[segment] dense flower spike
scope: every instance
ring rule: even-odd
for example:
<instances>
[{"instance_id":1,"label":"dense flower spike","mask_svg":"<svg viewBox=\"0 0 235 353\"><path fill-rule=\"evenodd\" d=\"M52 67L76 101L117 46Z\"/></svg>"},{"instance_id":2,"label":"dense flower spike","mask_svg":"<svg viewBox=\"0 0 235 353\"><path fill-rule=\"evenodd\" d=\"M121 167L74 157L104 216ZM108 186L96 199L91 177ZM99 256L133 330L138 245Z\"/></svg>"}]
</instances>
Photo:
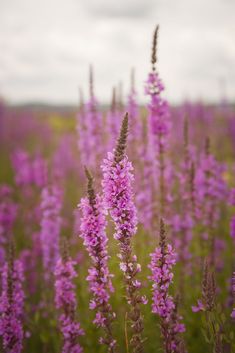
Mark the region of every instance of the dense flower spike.
<instances>
[{"instance_id":1,"label":"dense flower spike","mask_svg":"<svg viewBox=\"0 0 235 353\"><path fill-rule=\"evenodd\" d=\"M110 294L113 290L111 279L112 276L109 272L108 266L107 237L105 230L106 226L106 214L102 199L100 195L96 195L93 186L93 178L86 168L86 173L88 181L88 196L82 199L80 205L82 212L82 216L80 229L81 233L80 235L89 254L92 262L92 267L89 268L89 274L87 278L89 282L92 299L90 302L90 308L96 311L96 316L93 322L98 327L103 327L105 333L104 337L100 337L100 343L107 345L109 352L116 352L116 341L113 337L112 330L112 323L115 315L109 302Z\"/></svg>"},{"instance_id":2,"label":"dense flower spike","mask_svg":"<svg viewBox=\"0 0 235 353\"><path fill-rule=\"evenodd\" d=\"M128 114L126 114L123 120L120 135L116 148L113 153L108 153L108 157L104 161L102 166L103 176L102 184L103 188L105 205L109 211L115 225L115 239L118 240L120 248L120 268L124 275L127 301L130 306L129 317L132 323L132 330L131 345L135 353L143 352L142 338L143 324L143 320L139 305L146 302L146 298L140 296L139 291L141 284L136 278L137 273L140 272L141 268L137 261L137 257L132 252L132 238L136 232L137 223L136 210L133 200L132 184L133 178L132 169L132 165L125 153L128 129Z\"/></svg>"},{"instance_id":3,"label":"dense flower spike","mask_svg":"<svg viewBox=\"0 0 235 353\"><path fill-rule=\"evenodd\" d=\"M14 260L13 256L13 252L11 248L8 262L6 262L3 268L2 275L2 293L0 299L0 336L2 337L3 351L7 353L18 353L22 352L23 346L23 341L24 335L22 322L23 318L24 294L22 286L24 279L22 265L19 260Z\"/></svg>"},{"instance_id":4,"label":"dense flower spike","mask_svg":"<svg viewBox=\"0 0 235 353\"><path fill-rule=\"evenodd\" d=\"M222 338L223 340L222 330L223 322L220 322L220 318L217 311L216 294L216 287L214 271L210 268L211 264L207 257L204 262L203 276L202 285L202 299L198 301L197 306L192 307L193 312L204 311L206 314L206 323L205 321L206 330L205 330L207 337L211 337L210 342L213 346L213 352L223 353Z\"/></svg>"},{"instance_id":5,"label":"dense flower spike","mask_svg":"<svg viewBox=\"0 0 235 353\"><path fill-rule=\"evenodd\" d=\"M202 300L198 300L198 302L197 306L193 306L192 309L194 312L203 311L212 311L214 308L215 304L216 288L215 284L214 273L213 272L209 270L208 260L206 258L204 265L203 275L202 288Z\"/></svg>"},{"instance_id":6,"label":"dense flower spike","mask_svg":"<svg viewBox=\"0 0 235 353\"><path fill-rule=\"evenodd\" d=\"M151 255L151 262L149 266L151 270L152 274L149 278L153 283L152 285L153 295L152 312L160 316L160 320L161 332L163 337L165 353L180 352L180 348L182 344L182 340L178 338L178 334L184 332L185 328L181 321L182 317L177 314L177 307L172 296L169 293L169 287L173 279L172 269L176 262L176 255L170 244L166 243L165 229L163 220L161 218L160 223L160 240L159 245Z\"/></svg>"},{"instance_id":7,"label":"dense flower spike","mask_svg":"<svg viewBox=\"0 0 235 353\"><path fill-rule=\"evenodd\" d=\"M61 228L61 224L62 220L60 214L62 206L62 195L60 189L55 185L50 187L46 187L42 190L40 207L42 212L42 218L40 224L41 228L40 235L43 259L43 264L45 271L45 279L50 280L53 273L56 262L59 256L59 239Z\"/></svg>"},{"instance_id":8,"label":"dense flower spike","mask_svg":"<svg viewBox=\"0 0 235 353\"><path fill-rule=\"evenodd\" d=\"M148 106L149 113L148 122L148 135L149 152L153 160L156 164L154 168L154 179L157 189L157 194L159 194L159 210L161 215L164 217L167 197L166 180L166 163L165 154L167 146L167 139L170 131L169 110L167 101L162 98L161 94L164 89L163 85L156 70L157 54L157 41L159 26L157 26L153 37L152 60L152 70L148 77L145 88L145 92L150 98L150 102ZM156 217L155 213L152 217Z\"/></svg>"},{"instance_id":9,"label":"dense flower spike","mask_svg":"<svg viewBox=\"0 0 235 353\"><path fill-rule=\"evenodd\" d=\"M61 311L59 318L59 324L61 332L63 336L63 344L62 353L79 353L84 352L80 345L78 341L79 336L83 335L84 333L80 326L80 323L76 321L76 312L77 304L75 290L75 285L72 280L77 276L76 272L74 268L76 262L69 257L67 253L66 245L65 244L63 251L64 252L63 256L58 259L55 270L55 300L56 308Z\"/></svg>"}]
</instances>

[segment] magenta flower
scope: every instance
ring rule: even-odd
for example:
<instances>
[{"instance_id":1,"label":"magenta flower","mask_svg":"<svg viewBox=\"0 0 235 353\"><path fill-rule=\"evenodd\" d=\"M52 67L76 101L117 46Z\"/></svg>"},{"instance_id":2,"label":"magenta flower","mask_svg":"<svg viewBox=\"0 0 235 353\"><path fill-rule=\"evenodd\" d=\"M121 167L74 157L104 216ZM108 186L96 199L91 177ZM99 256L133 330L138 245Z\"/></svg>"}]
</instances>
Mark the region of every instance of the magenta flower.
<instances>
[{"instance_id":1,"label":"magenta flower","mask_svg":"<svg viewBox=\"0 0 235 353\"><path fill-rule=\"evenodd\" d=\"M77 322L75 317L77 305L75 289L75 285L72 280L77 276L76 272L74 268L75 264L75 261L72 261L71 258L66 255L63 259L59 258L56 265L54 273L55 275L55 300L56 308L61 311L59 318L59 324L60 328L63 338L63 344L62 353L79 353L84 352L80 345L78 341L79 336L84 335L84 331L82 330L79 322Z\"/></svg>"},{"instance_id":2,"label":"magenta flower","mask_svg":"<svg viewBox=\"0 0 235 353\"><path fill-rule=\"evenodd\" d=\"M132 172L132 165L125 153L128 127L128 114L126 114L123 120L120 136L114 153L108 153L107 159L104 160L101 167L103 172L103 179L102 183L103 189L105 206L109 211L115 226L115 231L114 238L119 241L120 252L119 256L120 260L120 268L124 275L126 290L127 301L130 306L129 318L132 322L131 326L133 331L131 343L136 352L143 352L142 343L143 319L140 310L140 303L146 303L146 298L140 296L139 292L140 282L136 280L136 276L141 270L140 264L138 264L136 255L132 254L132 245L131 241L137 230L137 223L136 208L133 199L132 182L134 178Z\"/></svg>"},{"instance_id":3,"label":"magenta flower","mask_svg":"<svg viewBox=\"0 0 235 353\"><path fill-rule=\"evenodd\" d=\"M88 182L88 197L82 198L81 202L79 206L82 212L82 216L80 230L81 231L80 235L92 261L92 267L89 268L87 278L92 296L90 303L90 309L95 310L96 314L95 318L93 322L97 327L103 327L105 333L105 337L100 338L100 342L107 345L110 353L115 351L116 340L113 339L111 327L113 319L116 317L109 302L110 294L113 290L111 280L112 276L109 272L108 265L107 236L105 231L106 225L106 211L104 207L102 198L98 195L95 195L93 187L93 180L87 169L86 171Z\"/></svg>"},{"instance_id":4,"label":"magenta flower","mask_svg":"<svg viewBox=\"0 0 235 353\"><path fill-rule=\"evenodd\" d=\"M5 262L2 273L2 293L0 299L0 335L2 338L4 352L13 353L18 353L22 352L23 346L23 339L24 335L22 322L23 314L24 298L24 294L22 286L22 282L24 281L23 271L21 262L18 260L13 261L12 257L7 264Z\"/></svg>"}]
</instances>

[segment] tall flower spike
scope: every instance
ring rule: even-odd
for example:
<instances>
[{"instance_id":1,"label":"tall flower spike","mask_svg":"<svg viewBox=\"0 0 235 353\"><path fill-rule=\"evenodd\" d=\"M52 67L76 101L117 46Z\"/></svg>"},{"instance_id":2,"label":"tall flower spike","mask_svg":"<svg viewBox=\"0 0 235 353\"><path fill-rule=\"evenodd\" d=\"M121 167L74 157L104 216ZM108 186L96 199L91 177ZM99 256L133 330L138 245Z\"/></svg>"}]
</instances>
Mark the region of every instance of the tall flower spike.
<instances>
[{"instance_id":1,"label":"tall flower spike","mask_svg":"<svg viewBox=\"0 0 235 353\"><path fill-rule=\"evenodd\" d=\"M203 274L202 285L202 299L198 301L197 306L192 306L192 311L195 312L201 311L205 311L212 312L215 307L216 291L216 287L214 275L214 272L209 269L208 259L205 259L204 264Z\"/></svg>"},{"instance_id":2,"label":"tall flower spike","mask_svg":"<svg viewBox=\"0 0 235 353\"><path fill-rule=\"evenodd\" d=\"M52 280L52 276L59 256L59 239L61 228L62 219L60 214L62 206L62 194L60 189L55 184L50 187L46 187L42 190L41 197L41 202L40 207L42 211L42 216L40 224L41 226L40 237L42 249L43 264L45 271L45 280L48 281Z\"/></svg>"},{"instance_id":3,"label":"tall flower spike","mask_svg":"<svg viewBox=\"0 0 235 353\"><path fill-rule=\"evenodd\" d=\"M116 341L113 337L112 328L112 323L115 317L115 313L113 313L112 308L109 302L110 294L113 290L111 279L112 276L109 272L108 265L107 236L105 232L106 224L105 214L106 214L102 199L100 195L96 195L93 185L93 178L88 169L85 167L85 172L88 180L87 187L87 197L82 199L80 204L80 208L82 212L81 226L80 229L81 233L80 235L89 254L93 266L88 269L89 274L87 278L92 296L90 303L90 309L95 310L96 314L95 318L93 322L97 327L102 327L104 330L104 336L100 338L100 343L107 345L108 351L112 353L116 352Z\"/></svg>"},{"instance_id":4,"label":"tall flower spike","mask_svg":"<svg viewBox=\"0 0 235 353\"><path fill-rule=\"evenodd\" d=\"M107 150L111 149L112 150L114 146L114 144L118 135L120 126L121 118L121 114L118 108L117 90L114 86L112 92L111 104L110 108L107 114L107 130L106 132L108 140Z\"/></svg>"},{"instance_id":5,"label":"tall flower spike","mask_svg":"<svg viewBox=\"0 0 235 353\"><path fill-rule=\"evenodd\" d=\"M122 82L119 82L118 89L118 108L120 113L124 112L123 111L123 86Z\"/></svg>"},{"instance_id":6,"label":"tall flower spike","mask_svg":"<svg viewBox=\"0 0 235 353\"><path fill-rule=\"evenodd\" d=\"M133 67L131 71L130 84L130 91L128 97L127 106L126 111L128 111L129 119L129 131L130 129L129 138L132 157L134 160L139 159L140 149L140 144L139 142L142 137L142 131L141 120L139 116L139 109L137 101L137 96L135 88L135 71Z\"/></svg>"},{"instance_id":7,"label":"tall flower spike","mask_svg":"<svg viewBox=\"0 0 235 353\"><path fill-rule=\"evenodd\" d=\"M152 275L148 278L153 282L152 286L153 294L152 312L160 316L160 327L164 345L165 353L180 352L180 348L182 345L182 339L179 334L185 331L185 326L181 323L182 317L178 315L176 305L174 299L168 292L170 284L172 283L173 277L172 269L176 262L176 255L171 246L166 241L166 235L164 222L161 218L160 223L160 238L159 245L151 255L151 261L149 267L152 273Z\"/></svg>"},{"instance_id":8,"label":"tall flower spike","mask_svg":"<svg viewBox=\"0 0 235 353\"><path fill-rule=\"evenodd\" d=\"M73 280L77 275L74 267L76 262L72 260L69 256L68 252L67 243L65 242L63 243L62 256L58 260L56 266L54 274L55 274L55 302L56 308L60 310L59 320L59 324L60 328L63 338L63 342L62 353L79 353L84 352L78 341L79 336L83 335L84 333L80 326L80 323L75 320L77 304L75 290L75 286Z\"/></svg>"},{"instance_id":9,"label":"tall flower spike","mask_svg":"<svg viewBox=\"0 0 235 353\"><path fill-rule=\"evenodd\" d=\"M152 55L151 57L152 69L148 76L145 88L145 93L150 97L150 101L148 105L149 116L148 117L148 152L151 157L152 163L152 178L151 183L154 189L152 193L153 197L152 204L153 212L153 228L155 228L155 220L160 212L160 217L165 217L167 201L169 198L167 191L169 190L170 180L166 180L167 172L167 166L165 153L167 148L168 138L170 127L169 114L169 107L167 101L161 97L161 93L164 89L162 82L156 69L157 55L157 42L159 27L158 25L155 30L153 38ZM159 199L156 201L154 195L159 195ZM165 187L168 182L168 189Z\"/></svg>"},{"instance_id":10,"label":"tall flower spike","mask_svg":"<svg viewBox=\"0 0 235 353\"><path fill-rule=\"evenodd\" d=\"M23 339L24 335L22 322L23 320L24 292L23 291L22 284L24 280L22 263L18 260L14 260L14 252L13 245L10 246L8 261L5 264L2 271L2 293L0 299L0 336L2 336L2 340L4 352L11 353L18 353L22 352L23 346Z\"/></svg>"},{"instance_id":11,"label":"tall flower spike","mask_svg":"<svg viewBox=\"0 0 235 353\"><path fill-rule=\"evenodd\" d=\"M86 137L82 138L83 142L80 147L80 152L82 156L83 162L90 166L94 166L94 169L99 165L100 159L103 154L104 145L103 142L103 117L101 112L99 108L99 105L94 92L94 80L93 69L90 65L89 72L89 99L84 110L84 116L80 116L80 119L83 126L78 127L79 132L81 137L84 132Z\"/></svg>"},{"instance_id":12,"label":"tall flower spike","mask_svg":"<svg viewBox=\"0 0 235 353\"><path fill-rule=\"evenodd\" d=\"M128 130L128 114L126 114L123 120L119 138L117 142L116 148L112 153L108 153L107 159L105 159L101 167L103 172L103 179L102 183L105 203L106 207L109 211L115 226L115 231L114 238L119 241L120 252L119 257L121 261L120 268L123 272L126 292L126 296L129 307L128 317L131 321L132 333L130 341L134 353L139 353L143 352L143 341L142 337L143 325L143 319L140 308L140 303L146 303L145 297L141 297L139 290L142 284L136 278L137 273L141 270L140 264L138 264L136 255L133 255L132 245L131 241L136 232L137 221L136 210L133 200L132 179L133 181L132 165L128 160L127 154L125 154Z\"/></svg>"}]
</instances>

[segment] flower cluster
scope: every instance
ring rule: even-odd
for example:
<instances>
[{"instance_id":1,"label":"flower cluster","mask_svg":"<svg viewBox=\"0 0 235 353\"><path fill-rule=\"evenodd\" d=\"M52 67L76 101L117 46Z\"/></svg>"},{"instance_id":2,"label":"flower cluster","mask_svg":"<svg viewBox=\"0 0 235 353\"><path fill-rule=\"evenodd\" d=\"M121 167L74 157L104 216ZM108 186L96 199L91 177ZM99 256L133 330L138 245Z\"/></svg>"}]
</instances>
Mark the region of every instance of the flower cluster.
<instances>
[{"instance_id":1,"label":"flower cluster","mask_svg":"<svg viewBox=\"0 0 235 353\"><path fill-rule=\"evenodd\" d=\"M13 261L12 257L7 264L6 262L2 271L2 293L0 299L0 335L2 338L4 352L13 353L18 353L22 352L23 346L23 339L24 335L22 321L23 316L24 294L22 286L22 283L24 279L22 265L20 261L18 260Z\"/></svg>"},{"instance_id":2,"label":"flower cluster","mask_svg":"<svg viewBox=\"0 0 235 353\"><path fill-rule=\"evenodd\" d=\"M130 341L136 352L142 352L142 339L143 321L139 305L141 303L146 303L146 298L140 296L139 291L141 284L136 278L137 273L141 270L140 264L138 264L136 255L132 255L132 246L131 242L132 238L136 232L137 224L136 208L133 201L132 180L133 182L132 165L125 153L128 128L128 115L126 114L123 120L119 139L114 153L108 153L107 159L105 159L101 167L103 172L103 178L102 182L105 206L109 211L115 226L115 233L114 238L119 241L120 251L119 257L120 259L120 268L124 274L126 289L127 300L130 307L129 317L132 322L133 335Z\"/></svg>"},{"instance_id":3,"label":"flower cluster","mask_svg":"<svg viewBox=\"0 0 235 353\"><path fill-rule=\"evenodd\" d=\"M106 344L110 352L114 352L116 342L112 336L111 325L115 315L112 311L111 305L109 304L110 294L113 290L111 279L112 276L109 272L108 266L107 237L105 230L106 226L106 212L104 207L102 198L98 195L95 195L93 187L93 180L87 169L86 172L88 179L88 197L82 198L81 202L79 206L82 212L82 216L80 230L80 235L92 261L92 267L89 268L89 274L87 278L89 282L90 290L92 294L92 299L90 302L90 308L96 311L96 315L93 322L98 327L103 327L106 335L100 339L100 343Z\"/></svg>"},{"instance_id":4,"label":"flower cluster","mask_svg":"<svg viewBox=\"0 0 235 353\"><path fill-rule=\"evenodd\" d=\"M61 229L61 222L62 222L60 214L62 206L62 197L60 189L55 186L50 187L45 187L42 191L40 208L41 206L42 216L40 224L41 226L40 236L42 251L43 259L43 263L45 270L45 279L48 280L50 279L53 272L57 260L59 256L59 237Z\"/></svg>"},{"instance_id":5,"label":"flower cluster","mask_svg":"<svg viewBox=\"0 0 235 353\"><path fill-rule=\"evenodd\" d=\"M62 258L60 257L57 262L54 273L55 275L55 300L56 308L61 311L59 318L60 329L63 336L63 344L62 353L81 353L83 350L80 345L78 341L79 336L83 335L84 333L80 326L80 323L76 321L75 316L77 304L76 300L75 287L73 280L77 275L74 268L75 264L75 261L72 261L67 255Z\"/></svg>"},{"instance_id":6,"label":"flower cluster","mask_svg":"<svg viewBox=\"0 0 235 353\"><path fill-rule=\"evenodd\" d=\"M185 331L185 326L181 323L182 317L177 314L176 307L173 297L169 293L169 287L173 279L172 269L176 262L176 255L171 246L166 243L164 224L163 220L160 221L160 241L159 245L151 255L151 261L149 267L152 273L152 275L148 278L153 282L152 286L153 294L152 312L158 315L161 319L161 330L164 341L165 349L166 352L170 352L175 349L180 341L176 338L178 333L181 333Z\"/></svg>"}]
</instances>

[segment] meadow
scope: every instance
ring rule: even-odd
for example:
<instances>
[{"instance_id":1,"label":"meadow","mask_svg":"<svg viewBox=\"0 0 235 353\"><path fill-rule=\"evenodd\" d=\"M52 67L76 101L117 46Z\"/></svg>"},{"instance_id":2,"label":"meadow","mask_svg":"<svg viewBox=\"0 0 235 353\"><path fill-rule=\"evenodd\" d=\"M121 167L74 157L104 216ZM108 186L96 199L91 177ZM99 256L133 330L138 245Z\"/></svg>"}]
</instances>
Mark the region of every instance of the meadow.
<instances>
[{"instance_id":1,"label":"meadow","mask_svg":"<svg viewBox=\"0 0 235 353\"><path fill-rule=\"evenodd\" d=\"M111 105L103 108L97 100L94 74L91 67L88 84L90 95L88 100L84 101L81 92L79 108L67 112L14 108L1 101L0 108L0 261L1 270L0 289L0 346L3 353L73 353L116 352L124 353L155 352L176 353L235 352L235 264L234 259L235 235L235 109L225 102L215 105L186 102L179 106L170 106L164 97L164 86L161 80L157 60L157 29L154 35L150 69L143 87L135 87L134 70L130 75L130 90L122 100L117 89L113 89ZM139 104L138 91L145 89L147 106Z\"/></svg>"}]
</instances>

